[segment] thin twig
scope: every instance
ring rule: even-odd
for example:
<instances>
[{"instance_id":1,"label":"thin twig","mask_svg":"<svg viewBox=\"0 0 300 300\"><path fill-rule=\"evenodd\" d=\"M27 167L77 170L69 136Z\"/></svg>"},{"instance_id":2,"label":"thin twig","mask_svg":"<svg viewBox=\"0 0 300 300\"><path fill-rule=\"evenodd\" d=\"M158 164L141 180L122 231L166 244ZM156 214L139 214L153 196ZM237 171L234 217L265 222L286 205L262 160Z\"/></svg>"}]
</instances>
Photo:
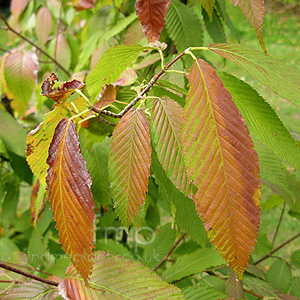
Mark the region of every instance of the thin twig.
<instances>
[{"instance_id":1,"label":"thin twig","mask_svg":"<svg viewBox=\"0 0 300 300\"><path fill-rule=\"evenodd\" d=\"M295 239L300 236L300 232L288 240L281 244L277 247L264 256L253 263L252 264L252 265L256 265L264 260L268 258L274 253L276 252L283 247Z\"/></svg>"},{"instance_id":2,"label":"thin twig","mask_svg":"<svg viewBox=\"0 0 300 300\"><path fill-rule=\"evenodd\" d=\"M51 276L54 274L48 273L48 272L37 269L31 266L26 266L19 264L8 262L3 262L3 263L17 267L27 269L31 271L31 272L35 272L33 271L37 272L47 275Z\"/></svg>"},{"instance_id":3,"label":"thin twig","mask_svg":"<svg viewBox=\"0 0 300 300\"><path fill-rule=\"evenodd\" d=\"M56 59L57 50L58 40L59 33L60 29L61 19L62 12L63 0L61 0L60 6L59 17L57 21L56 39L55 43L54 54L54 59Z\"/></svg>"},{"instance_id":4,"label":"thin twig","mask_svg":"<svg viewBox=\"0 0 300 300\"><path fill-rule=\"evenodd\" d=\"M160 262L153 270L154 271L155 271L166 261L167 261L168 258L172 253L181 241L186 235L186 233L184 233L177 241L173 246L171 249Z\"/></svg>"},{"instance_id":5,"label":"thin twig","mask_svg":"<svg viewBox=\"0 0 300 300\"><path fill-rule=\"evenodd\" d=\"M22 39L30 44L34 47L39 51L49 58L51 60L64 72L70 77L71 77L71 75L57 60L52 57L46 52L30 40L24 36L20 33L13 29L8 23L2 14L0 12L0 17L3 21L7 27L7 29L11 31Z\"/></svg>"},{"instance_id":6,"label":"thin twig","mask_svg":"<svg viewBox=\"0 0 300 300\"><path fill-rule=\"evenodd\" d=\"M284 202L281 213L276 229L273 237L272 244L273 246L275 242L275 240L276 238L278 233L281 222L285 211L286 202Z\"/></svg>"},{"instance_id":7,"label":"thin twig","mask_svg":"<svg viewBox=\"0 0 300 300\"><path fill-rule=\"evenodd\" d=\"M115 118L121 118L125 113L129 111L129 109L135 105L139 100L143 98L143 97L152 87L163 74L179 59L186 53L184 51L180 54L173 60L163 69L156 75L152 78L144 89L127 105L120 113L116 114L112 112L105 110L101 110L93 107L92 110L97 113L106 115Z\"/></svg>"},{"instance_id":8,"label":"thin twig","mask_svg":"<svg viewBox=\"0 0 300 300\"><path fill-rule=\"evenodd\" d=\"M32 274L16 268L8 265L0 261L0 267L13 272L24 276L50 285L57 286L58 286L59 283L58 282L46 279Z\"/></svg>"},{"instance_id":9,"label":"thin twig","mask_svg":"<svg viewBox=\"0 0 300 300\"><path fill-rule=\"evenodd\" d=\"M102 117L103 116L98 115L97 117L98 119L106 124L111 125L109 126L114 126L114 127L118 124L112 123L110 122Z\"/></svg>"},{"instance_id":10,"label":"thin twig","mask_svg":"<svg viewBox=\"0 0 300 300\"><path fill-rule=\"evenodd\" d=\"M22 281L14 280L0 280L1 283L24 283Z\"/></svg>"},{"instance_id":11,"label":"thin twig","mask_svg":"<svg viewBox=\"0 0 300 300\"><path fill-rule=\"evenodd\" d=\"M244 291L248 293L261 299L264 299L264 297L253 292L244 288L243 289Z\"/></svg>"}]
</instances>

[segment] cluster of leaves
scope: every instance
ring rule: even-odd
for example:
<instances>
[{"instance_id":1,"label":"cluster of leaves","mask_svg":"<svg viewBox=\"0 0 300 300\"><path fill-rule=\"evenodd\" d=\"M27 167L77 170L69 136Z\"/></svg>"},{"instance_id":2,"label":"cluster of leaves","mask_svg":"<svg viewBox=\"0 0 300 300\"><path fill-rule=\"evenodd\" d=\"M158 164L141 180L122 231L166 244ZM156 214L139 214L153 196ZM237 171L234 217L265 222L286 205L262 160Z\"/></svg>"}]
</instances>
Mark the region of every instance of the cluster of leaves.
<instances>
[{"instance_id":1,"label":"cluster of leaves","mask_svg":"<svg viewBox=\"0 0 300 300\"><path fill-rule=\"evenodd\" d=\"M300 96L300 71L267 55L262 34L264 4L262 0L232 0L234 5L238 5L257 35L262 51L254 50L240 44L226 43L225 25L235 32L226 11L226 1L193 1L188 5L175 0L135 1L73 1L72 6L57 0L43 1L12 1L9 22L2 16L4 31L0 47L7 50L1 57L1 88L4 93L0 110L1 122L0 127L2 228L0 242L1 260L30 270L39 275L55 274L45 279L36 276L31 281L22 273L17 275L3 270L3 299L30 299L34 297L49 299L155 299L257 299L265 297L276 299L298 299L300 251L293 252L290 261L278 257L267 271L257 266L256 255L268 254L272 249L262 232L259 236L261 184L271 189L277 198L270 198L263 208L268 209L286 201L293 216L300 218L299 184L300 180L300 153L298 145L274 110L251 86L234 76L214 69L204 56L209 52L234 63L282 97L299 106ZM24 182L32 186L30 209L20 211L19 194ZM213 44L203 47L204 26ZM290 264L296 269L293 276Z\"/></svg>"}]
</instances>

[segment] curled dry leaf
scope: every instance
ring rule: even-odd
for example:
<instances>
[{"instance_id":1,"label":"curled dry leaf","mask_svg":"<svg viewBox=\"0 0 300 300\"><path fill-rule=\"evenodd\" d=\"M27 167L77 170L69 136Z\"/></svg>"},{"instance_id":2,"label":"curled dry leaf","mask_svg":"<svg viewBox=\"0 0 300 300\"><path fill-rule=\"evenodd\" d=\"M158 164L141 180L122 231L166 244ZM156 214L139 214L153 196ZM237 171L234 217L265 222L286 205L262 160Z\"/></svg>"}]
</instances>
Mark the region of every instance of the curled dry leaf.
<instances>
[{"instance_id":1,"label":"curled dry leaf","mask_svg":"<svg viewBox=\"0 0 300 300\"><path fill-rule=\"evenodd\" d=\"M55 81L59 81L57 77L53 72L43 83L42 87L42 91L41 95L45 96L54 101L60 103L64 101L74 93L76 89L81 89L84 85L84 83L75 79L71 81L69 81L62 83L55 91L53 88Z\"/></svg>"}]
</instances>

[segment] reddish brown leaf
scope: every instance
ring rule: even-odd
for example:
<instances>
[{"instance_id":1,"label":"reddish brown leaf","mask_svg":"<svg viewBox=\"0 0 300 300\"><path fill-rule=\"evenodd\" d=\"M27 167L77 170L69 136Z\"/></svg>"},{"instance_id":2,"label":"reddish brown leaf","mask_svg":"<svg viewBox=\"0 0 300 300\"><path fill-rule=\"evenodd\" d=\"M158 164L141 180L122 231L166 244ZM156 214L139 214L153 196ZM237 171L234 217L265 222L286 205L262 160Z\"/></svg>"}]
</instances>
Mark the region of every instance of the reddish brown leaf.
<instances>
[{"instance_id":1,"label":"reddish brown leaf","mask_svg":"<svg viewBox=\"0 0 300 300\"><path fill-rule=\"evenodd\" d=\"M52 25L52 16L49 10L46 6L44 6L40 8L37 14L37 22L38 26L35 27L36 34L39 40L43 45L48 41L50 33L51 33Z\"/></svg>"},{"instance_id":2,"label":"reddish brown leaf","mask_svg":"<svg viewBox=\"0 0 300 300\"><path fill-rule=\"evenodd\" d=\"M137 20L129 26L125 34L124 40L124 44L127 45L134 45L139 44L139 43L145 36L142 29L141 23Z\"/></svg>"},{"instance_id":3,"label":"reddish brown leaf","mask_svg":"<svg viewBox=\"0 0 300 300\"><path fill-rule=\"evenodd\" d=\"M33 222L38 220L40 215L44 208L46 197L45 199L45 195L40 196L42 197L40 203L37 203L38 197L39 189L44 187L42 185L41 187L38 179L32 189L31 196L31 205L30 209L31 213L31 219Z\"/></svg>"},{"instance_id":4,"label":"reddish brown leaf","mask_svg":"<svg viewBox=\"0 0 300 300\"><path fill-rule=\"evenodd\" d=\"M86 281L92 270L93 264L91 259L93 255L92 250L94 247L94 233L96 216L94 210L94 203L91 191L91 187L92 181L81 153L77 132L73 122L64 117L57 125L49 150L49 155L47 161L49 166L47 178L48 191L49 191L48 197L50 201L63 249L71 258L77 270Z\"/></svg>"},{"instance_id":5,"label":"reddish brown leaf","mask_svg":"<svg viewBox=\"0 0 300 300\"><path fill-rule=\"evenodd\" d=\"M209 237L215 247L241 279L249 260L249 256L255 245L260 221L259 205L260 189L258 158L247 128L230 95L212 67L202 60L196 60L191 70L189 78L190 88L186 99L184 128L183 135L183 149L188 175L194 182L198 190L194 198L197 212L203 221Z\"/></svg>"},{"instance_id":6,"label":"reddish brown leaf","mask_svg":"<svg viewBox=\"0 0 300 300\"><path fill-rule=\"evenodd\" d=\"M57 76L53 73L43 82L42 87L42 91L41 95L45 96L54 101L59 103L64 101L69 97L75 92L75 89L80 89L85 85L82 82L75 79L71 81L69 81L62 83L55 91L53 88L55 81L59 81L58 80Z\"/></svg>"},{"instance_id":7,"label":"reddish brown leaf","mask_svg":"<svg viewBox=\"0 0 300 300\"><path fill-rule=\"evenodd\" d=\"M74 6L78 11L83 10L95 8L95 1L97 0L72 0Z\"/></svg>"},{"instance_id":8,"label":"reddish brown leaf","mask_svg":"<svg viewBox=\"0 0 300 300\"><path fill-rule=\"evenodd\" d=\"M16 21L17 20L18 20L19 15L21 14L26 7L29 1L30 0L12 0L11 2L10 9Z\"/></svg>"},{"instance_id":9,"label":"reddish brown leaf","mask_svg":"<svg viewBox=\"0 0 300 300\"><path fill-rule=\"evenodd\" d=\"M115 128L111 140L109 152L109 160L108 167L111 184L111 191L116 211L122 223L125 227L129 227L140 210L146 196L147 189L149 180L151 160L151 150L149 129L145 113L139 109L131 108L121 119Z\"/></svg>"},{"instance_id":10,"label":"reddish brown leaf","mask_svg":"<svg viewBox=\"0 0 300 300\"><path fill-rule=\"evenodd\" d=\"M171 0L136 0L136 10L138 17L140 21L143 26L143 30L147 37L149 42L154 42L159 40L162 29L163 29L169 5L171 4Z\"/></svg>"}]
</instances>

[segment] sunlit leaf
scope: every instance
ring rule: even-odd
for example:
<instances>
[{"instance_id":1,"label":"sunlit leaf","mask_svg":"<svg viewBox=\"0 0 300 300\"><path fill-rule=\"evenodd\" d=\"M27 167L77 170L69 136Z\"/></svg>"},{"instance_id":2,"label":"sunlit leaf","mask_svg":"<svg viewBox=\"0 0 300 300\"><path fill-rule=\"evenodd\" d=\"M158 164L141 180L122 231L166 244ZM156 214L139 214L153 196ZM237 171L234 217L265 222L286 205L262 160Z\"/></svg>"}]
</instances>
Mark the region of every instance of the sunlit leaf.
<instances>
[{"instance_id":1,"label":"sunlit leaf","mask_svg":"<svg viewBox=\"0 0 300 300\"><path fill-rule=\"evenodd\" d=\"M115 82L120 76L137 58L140 53L144 50L150 49L138 45L134 46L130 46L120 45L122 46L113 47L106 51L98 62L96 66L92 72L87 76L86 81L87 88L92 98L96 98L101 92L102 88L105 84L109 84Z\"/></svg>"},{"instance_id":2,"label":"sunlit leaf","mask_svg":"<svg viewBox=\"0 0 300 300\"><path fill-rule=\"evenodd\" d=\"M202 46L203 42L203 32L202 25L198 17L195 13L192 8L178 1L172 1L171 5L170 5L166 20L166 27L168 32L170 36L174 42L178 51L181 52L185 49L192 46Z\"/></svg>"},{"instance_id":3,"label":"sunlit leaf","mask_svg":"<svg viewBox=\"0 0 300 300\"><path fill-rule=\"evenodd\" d=\"M85 286L84 282L80 278L73 265L67 269L65 279L59 283L59 291L64 299L82 300L115 299L125 300L152 299L164 299L181 300L185 299L180 289L163 281L154 273L149 269L136 261L131 261L123 256L117 255L112 255L98 250L95 255L93 272L89 281L89 286Z\"/></svg>"},{"instance_id":4,"label":"sunlit leaf","mask_svg":"<svg viewBox=\"0 0 300 300\"><path fill-rule=\"evenodd\" d=\"M247 71L253 77L257 79L263 84L268 86L276 93L297 105L300 106L300 71L299 69L288 66L284 63L258 51L239 44L211 44L209 49L229 60L230 60Z\"/></svg>"},{"instance_id":5,"label":"sunlit leaf","mask_svg":"<svg viewBox=\"0 0 300 300\"><path fill-rule=\"evenodd\" d=\"M37 56L33 53L23 53L19 51L12 51L11 54L8 54L4 64L5 92L9 98L14 100L11 105L20 115L24 116L27 109L28 102L32 96L36 83L38 68L38 61Z\"/></svg>"},{"instance_id":6,"label":"sunlit leaf","mask_svg":"<svg viewBox=\"0 0 300 300\"><path fill-rule=\"evenodd\" d=\"M146 195L150 172L151 158L151 150L149 129L145 114L142 110L131 108L121 119L114 130L110 145L108 170L111 183L111 191L116 211L124 227L128 227L133 221L140 210Z\"/></svg>"},{"instance_id":7,"label":"sunlit leaf","mask_svg":"<svg viewBox=\"0 0 300 300\"><path fill-rule=\"evenodd\" d=\"M180 256L173 265L164 271L161 277L168 282L172 282L188 276L202 272L206 269L210 268L210 267L224 264L224 261L220 255L212 248L205 249L200 249L194 252Z\"/></svg>"},{"instance_id":8,"label":"sunlit leaf","mask_svg":"<svg viewBox=\"0 0 300 300\"><path fill-rule=\"evenodd\" d=\"M265 53L267 51L266 50L263 39L262 30L262 26L264 14L265 7L264 4L264 0L231 0L231 2L233 2L235 6L239 5L241 10L243 14L247 19L251 26L252 26L256 33L262 48Z\"/></svg>"},{"instance_id":9,"label":"sunlit leaf","mask_svg":"<svg viewBox=\"0 0 300 300\"><path fill-rule=\"evenodd\" d=\"M191 192L191 186L188 181L186 173L186 169L182 152L182 144L181 133L183 126L183 119L184 109L176 102L168 98L164 99L156 99L153 104L152 120L151 124L152 128L152 138L155 144L158 158L167 175L174 185L182 192L188 196Z\"/></svg>"},{"instance_id":10,"label":"sunlit leaf","mask_svg":"<svg viewBox=\"0 0 300 300\"><path fill-rule=\"evenodd\" d=\"M49 150L49 155L47 161L49 168L47 172L48 198L50 202L62 246L65 251L70 257L76 268L85 281L91 273L93 264L91 260L94 240L94 233L96 216L94 210L94 203L91 191L91 177L87 170L85 161L81 153L77 133L73 122L64 117L57 125Z\"/></svg>"},{"instance_id":11,"label":"sunlit leaf","mask_svg":"<svg viewBox=\"0 0 300 300\"><path fill-rule=\"evenodd\" d=\"M59 81L58 80L57 76L53 73L43 82L42 87L42 91L41 95L45 96L54 101L58 103L65 101L68 98L74 93L76 89L81 89L84 85L84 83L75 79L71 81L69 81L62 83L55 91L53 88L55 81Z\"/></svg>"},{"instance_id":12,"label":"sunlit leaf","mask_svg":"<svg viewBox=\"0 0 300 300\"><path fill-rule=\"evenodd\" d=\"M35 27L35 31L38 38L42 45L43 45L48 41L50 33L51 33L52 25L52 16L49 10L46 6L42 6L37 13L37 22L38 26Z\"/></svg>"},{"instance_id":13,"label":"sunlit leaf","mask_svg":"<svg viewBox=\"0 0 300 300\"><path fill-rule=\"evenodd\" d=\"M29 1L30 0L12 0L10 3L10 9L16 21L18 20L19 15L23 12L27 5Z\"/></svg>"},{"instance_id":14,"label":"sunlit leaf","mask_svg":"<svg viewBox=\"0 0 300 300\"><path fill-rule=\"evenodd\" d=\"M194 198L196 205L196 210L204 223L209 238L214 246L225 259L241 279L248 262L249 256L255 246L260 220L259 208L260 194L259 168L257 154L253 148L253 144L245 123L231 99L231 95L227 91L211 66L202 60L195 60L189 76L190 88L186 99L185 114L185 121L183 135L183 151L189 177L194 183L198 190Z\"/></svg>"},{"instance_id":15,"label":"sunlit leaf","mask_svg":"<svg viewBox=\"0 0 300 300\"><path fill-rule=\"evenodd\" d=\"M214 8L215 0L200 0L201 4L206 11L210 19L211 22L212 20L212 16Z\"/></svg>"},{"instance_id":16,"label":"sunlit leaf","mask_svg":"<svg viewBox=\"0 0 300 300\"><path fill-rule=\"evenodd\" d=\"M159 40L162 29L163 29L169 5L171 4L171 0L136 0L136 11L140 21L143 26L143 30L147 37L149 42L154 42Z\"/></svg>"},{"instance_id":17,"label":"sunlit leaf","mask_svg":"<svg viewBox=\"0 0 300 300\"><path fill-rule=\"evenodd\" d=\"M233 297L233 299L240 299L244 298L244 294L242 282L237 277L236 273L229 267L228 266L229 270L228 279L227 278L226 285L226 292L229 297Z\"/></svg>"}]
</instances>

